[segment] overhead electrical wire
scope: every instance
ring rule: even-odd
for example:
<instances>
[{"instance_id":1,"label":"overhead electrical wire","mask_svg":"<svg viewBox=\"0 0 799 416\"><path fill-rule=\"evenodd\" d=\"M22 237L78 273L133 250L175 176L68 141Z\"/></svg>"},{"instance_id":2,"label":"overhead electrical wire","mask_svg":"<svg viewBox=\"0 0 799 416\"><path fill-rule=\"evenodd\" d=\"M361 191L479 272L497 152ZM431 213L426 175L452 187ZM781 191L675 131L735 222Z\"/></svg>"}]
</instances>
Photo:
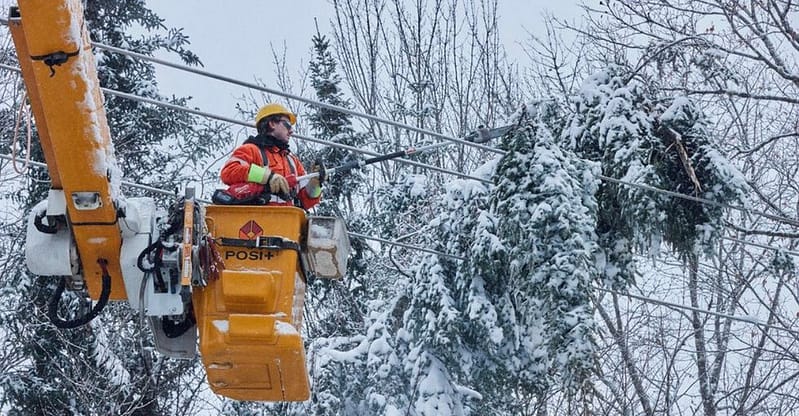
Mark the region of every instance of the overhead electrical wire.
<instances>
[{"instance_id":1,"label":"overhead electrical wire","mask_svg":"<svg viewBox=\"0 0 799 416\"><path fill-rule=\"evenodd\" d=\"M669 196L734 210L745 213L753 214L794 226L799 227L799 221L782 216L770 214L762 211L724 203L654 187L648 185L635 183L614 178L603 175L598 175L599 179L609 182L620 184L662 194ZM249 123L239 120L156 100L106 88L100 88L106 93L128 99L161 106L168 108L247 127L251 127ZM459 172L421 163L406 159L393 159L398 162L428 169L468 179L490 184L491 181ZM378 153L333 142L308 137L301 135L293 135L298 139L348 150L355 152L376 156ZM0 63L0 68L16 72L20 72L19 68ZM133 56L147 57L147 56L128 51ZM358 115L362 114L348 110L349 114ZM118 48L108 47L114 50L125 51ZM337 106L330 106L334 109L338 111ZM497 149L502 155L506 152ZM474 144L466 140L465 143Z\"/></svg>"},{"instance_id":2,"label":"overhead electrical wire","mask_svg":"<svg viewBox=\"0 0 799 416\"><path fill-rule=\"evenodd\" d=\"M433 250L391 241L376 237L372 237L356 233L348 233L351 235L361 238L365 238L384 243L444 256L463 261L464 257ZM721 239L732 241L741 244L781 252L799 257L799 252L779 247L752 242L731 237L721 236ZM165 190L127 181L121 181L122 185L168 196L176 196L175 192ZM39 168L48 168L45 163L34 161L30 161L31 166ZM0 154L0 159L6 159L13 162L13 155ZM197 200L204 203L210 203L210 201L198 198Z\"/></svg>"},{"instance_id":3,"label":"overhead electrical wire","mask_svg":"<svg viewBox=\"0 0 799 416\"><path fill-rule=\"evenodd\" d=\"M103 44L98 42L90 42L94 47L105 50L203 76L295 100L311 105L324 108L419 133L503 155L508 153L502 150L450 136L365 113L303 97L222 75L161 59L125 49ZM675 197L758 215L780 222L799 227L799 221L789 218L743 207L719 202L671 191L664 190L647 185L628 182L602 175L597 176L603 180L623 184L645 190L658 192ZM175 105L175 109L184 109L195 114L222 120L237 124L243 123L237 120L198 111ZM121 96L138 97L156 105L167 104L156 100L151 100L125 93L111 90L106 91ZM0 18L0 24L8 25L8 19ZM4 68L18 71L20 69L0 64ZM296 136L304 140L315 141L308 138ZM482 178L467 177L484 182ZM338 145L329 142L331 146Z\"/></svg>"},{"instance_id":4,"label":"overhead electrical wire","mask_svg":"<svg viewBox=\"0 0 799 416\"><path fill-rule=\"evenodd\" d=\"M118 91L109 88L101 87L102 91L107 94L130 100L159 106L200 116L246 127L253 127L250 123L233 118L211 113L153 99L132 94ZM463 178L477 181L488 184L492 183L490 180L443 168L407 159L397 158L393 161ZM292 134L296 139L338 148L372 156L377 156L379 153L339 143L313 138L298 134ZM0 69L16 72L20 72L19 68L0 63Z\"/></svg>"},{"instance_id":5,"label":"overhead electrical wire","mask_svg":"<svg viewBox=\"0 0 799 416\"><path fill-rule=\"evenodd\" d=\"M795 335L799 335L799 330L794 330L765 323L753 318L736 316L698 308L634 294L628 293L623 293L600 287L594 287L595 289L616 295L632 298L648 303L696 312L751 324L764 328L772 329L791 333ZM351 236L379 242L385 244L397 246L413 250L451 258L462 261L466 261L465 257L455 255L395 241L353 232L347 232ZM175 195L175 193L156 188L125 181L123 180L122 185L141 189L166 195ZM733 239L741 243L755 245L759 247L785 251L784 249ZM39 162L31 161L31 166L42 168L47 168L46 164ZM11 156L7 155L0 155L0 158L11 160ZM793 254L799 254L799 253L791 252Z\"/></svg>"},{"instance_id":6,"label":"overhead electrical wire","mask_svg":"<svg viewBox=\"0 0 799 416\"><path fill-rule=\"evenodd\" d=\"M795 330L765 323L753 318L726 314L685 305L675 303L649 297L629 293L624 293L601 287L594 287L594 289L620 296L635 299L647 303L695 312L750 324L763 328L771 329L790 333L795 335L799 335L799 330ZM467 259L464 257L403 243L398 242L354 232L347 232L351 236L379 242L385 244L397 246L413 250L447 257L462 261ZM175 193L156 188L124 181L123 185L166 195L175 195ZM39 162L31 161L31 166L42 168L47 168L46 164ZM755 244L760 247L778 250L783 249ZM11 160L11 156L0 154L0 158ZM744 240L739 242L747 244Z\"/></svg>"},{"instance_id":7,"label":"overhead electrical wire","mask_svg":"<svg viewBox=\"0 0 799 416\"><path fill-rule=\"evenodd\" d=\"M136 58L230 83L236 85L273 94L358 117L364 118L396 127L492 152L502 155L508 154L503 150L430 131L406 124L365 113L307 98L218 74L146 55L136 52L92 41L93 46L105 50ZM597 175L600 179L610 182L618 183L653 192L658 192L675 197L757 215L797 227L799 227L799 220L793 219L740 206L723 203L676 192L664 190L647 185L628 182L618 179L602 175ZM174 106L178 109L184 109L195 114L218 119L238 124L243 123L237 120L189 109L181 106ZM130 94L109 90L108 93L133 97L144 98ZM3 68L18 71L20 69L0 64ZM145 99L156 105L161 105L161 101ZM304 140L313 141L319 139L311 139L296 135L296 137ZM0 17L0 24L8 24L8 20ZM471 179L486 182L483 178L467 177Z\"/></svg>"},{"instance_id":8,"label":"overhead electrical wire","mask_svg":"<svg viewBox=\"0 0 799 416\"><path fill-rule=\"evenodd\" d=\"M280 96L315 106L320 107L384 124L449 141L495 153L504 153L502 150L476 143L407 124L398 122L367 113L363 113L343 107L322 102L253 83L241 81L233 78L188 66L161 59L124 49L96 42L91 42L94 47L166 66L237 85Z\"/></svg>"},{"instance_id":9,"label":"overhead electrical wire","mask_svg":"<svg viewBox=\"0 0 799 416\"><path fill-rule=\"evenodd\" d=\"M91 44L96 48L132 57L173 68L244 87L280 96L315 106L362 118L429 136L495 153L504 154L504 151L478 143L472 142L440 133L407 124L387 119L371 114L365 113L307 98L275 89L262 86L254 83L246 82L237 79L166 60L157 58L129 50L92 41ZM8 25L8 19L0 17L0 24Z\"/></svg>"},{"instance_id":10,"label":"overhead electrical wire","mask_svg":"<svg viewBox=\"0 0 799 416\"><path fill-rule=\"evenodd\" d=\"M387 119L291 94L278 90L220 75L123 49L95 42L91 44L98 48L204 76L237 85L280 96L316 106L433 137L503 155L507 153L502 150ZM616 295L635 299L648 303L710 315L754 325L762 328L788 332L794 335L799 335L799 331L762 322L754 318L731 315L674 303L629 293L623 293L596 286L595 289ZM633 183L605 176L600 174L599 179L674 197L757 215L777 221L799 227L799 221L753 209L727 204L640 184ZM137 101L143 102L247 127L252 127L247 123L234 119L113 90L102 88L105 93ZM463 257L375 237L349 232L352 236L465 261ZM446 173L477 181L491 183L484 179L404 159L398 159L397 161ZM378 154L349 146L298 135L293 135L299 139L370 155ZM175 195L175 193L139 184L123 181L123 185L166 195ZM798 256L797 252L727 237L721 237L726 239L763 248L778 250ZM19 72L18 68L0 64L1 68ZM46 164L31 161L31 165L46 168ZM6 19L0 18L0 23L9 24ZM0 155L0 158L11 159L6 155Z\"/></svg>"},{"instance_id":11,"label":"overhead electrical wire","mask_svg":"<svg viewBox=\"0 0 799 416\"><path fill-rule=\"evenodd\" d=\"M443 252L416 246L405 243L401 243L377 237L368 236L363 234L352 232L348 232L349 235L358 238L362 238L387 244L398 246L409 249L447 257L451 257L460 260L465 260L464 257L458 256ZM176 196L176 193L157 188L126 181L122 181L121 184L128 187L136 188L159 194L170 196ZM45 163L34 161L30 161L31 166L39 168L48 168ZM0 154L0 159L14 160L11 155ZM197 201L207 203L212 202L198 198Z\"/></svg>"},{"instance_id":12,"label":"overhead electrical wire","mask_svg":"<svg viewBox=\"0 0 799 416\"><path fill-rule=\"evenodd\" d=\"M626 297L639 300L643 302L678 309L690 311L723 318L754 325L763 328L776 330L790 333L799 337L799 330L792 329L774 325L763 322L753 317L739 316L722 313L694 307L675 303L653 298L629 293L624 293L601 287L594 286L593 289L613 294L617 296Z\"/></svg>"},{"instance_id":13,"label":"overhead electrical wire","mask_svg":"<svg viewBox=\"0 0 799 416\"><path fill-rule=\"evenodd\" d=\"M653 192L706 204L757 214L773 220L799 226L799 221L754 210L743 207L735 206L676 192L665 190L647 185L634 183L613 178L602 175L597 175L600 179ZM102 87L101 89L104 93L130 100L160 106L167 108L246 127L251 127L250 123L233 118L211 113L124 92ZM436 171L447 174L484 183L491 184L492 181L459 172L417 162L411 160L399 158L394 161ZM377 157L378 153L338 143L313 138L296 134L292 136L302 140L343 149ZM722 238L748 245L785 252L792 255L799 256L799 252L728 237ZM168 195L175 195L175 193L161 190L131 183L126 183L127 186L136 187ZM0 68L19 73L21 69L5 64L0 64ZM141 54L130 52L135 55ZM209 202L204 200L200 202Z\"/></svg>"}]
</instances>

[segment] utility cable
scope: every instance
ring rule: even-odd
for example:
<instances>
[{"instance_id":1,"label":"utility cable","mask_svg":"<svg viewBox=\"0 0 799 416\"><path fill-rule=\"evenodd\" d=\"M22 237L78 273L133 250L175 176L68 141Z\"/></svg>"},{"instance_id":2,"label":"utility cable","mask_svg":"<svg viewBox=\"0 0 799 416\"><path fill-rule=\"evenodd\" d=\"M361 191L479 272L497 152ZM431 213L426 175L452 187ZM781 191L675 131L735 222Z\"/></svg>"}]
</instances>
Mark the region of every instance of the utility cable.
<instances>
[{"instance_id":1,"label":"utility cable","mask_svg":"<svg viewBox=\"0 0 799 416\"><path fill-rule=\"evenodd\" d=\"M433 132L416 127L360 112L287 93L255 84L241 81L184 65L174 63L135 52L99 43L92 42L95 47L137 58L216 79L242 86L300 101L305 103L386 124L450 141L482 149L503 155L508 153L502 150ZM799 221L739 206L727 204L670 191L660 190L664 194L697 202L701 202L720 207L732 209L747 213L753 213L777 221L799 227ZM599 174L600 179L612 182L620 183L646 190L654 191L658 189L647 185L630 183Z\"/></svg>"},{"instance_id":2,"label":"utility cable","mask_svg":"<svg viewBox=\"0 0 799 416\"><path fill-rule=\"evenodd\" d=\"M93 47L121 54L204 76L241 86L284 97L331 110L381 123L473 147L503 155L507 152L491 147L438 133L353 110L306 98L274 89L243 81L180 64L97 42L92 42ZM794 226L799 228L799 221L753 209L718 202L685 194L663 190L643 184L636 184L605 176L600 174L599 179L635 187L646 190L660 192L670 196L704 203L720 207L758 215ZM0 17L0 24L8 25L8 20Z\"/></svg>"},{"instance_id":3,"label":"utility cable","mask_svg":"<svg viewBox=\"0 0 799 416\"><path fill-rule=\"evenodd\" d=\"M102 91L107 94L130 100L159 106L177 111L181 111L203 117L217 120L236 125L247 127L252 127L251 124L237 119L190 108L145 97L101 87ZM460 172L401 158L392 159L397 162L443 173L488 184L492 183L490 180L466 174ZM366 155L376 156L381 154L375 152L357 148L339 143L317 139L297 134L292 134L292 137L305 141L343 149ZM21 70L15 67L4 64L0 64L0 69L18 72Z\"/></svg>"},{"instance_id":4,"label":"utility cable","mask_svg":"<svg viewBox=\"0 0 799 416\"><path fill-rule=\"evenodd\" d=\"M658 188L643 184L634 183L601 175L597 175L601 180L633 187L669 196L729 209L737 210L741 212L759 215L770 219L799 227L799 221L785 217L774 215L761 211L719 202ZM189 108L182 106L118 91L106 88L100 88L104 93L135 101L142 102L217 120L250 128L250 124L236 119ZM438 167L400 158L394 160L398 162L433 170L467 179L489 184L493 182L485 179ZM308 137L301 135L293 135L298 139L348 150L355 152L374 156L378 153L341 144ZM757 244L740 240L733 240L747 244L777 250L781 250L793 255L799 255L797 252ZM19 68L0 63L0 68L16 72L20 72ZM127 183L128 186L146 189L144 185ZM166 191L149 189L154 192L164 193ZM174 192L169 192L168 195L174 195Z\"/></svg>"},{"instance_id":5,"label":"utility cable","mask_svg":"<svg viewBox=\"0 0 799 416\"><path fill-rule=\"evenodd\" d=\"M794 330L765 323L751 317L744 317L726 314L665 301L653 298L627 293L623 293L600 287L595 287L593 289L635 299L648 303L679 309L687 310L732 320L752 324L764 328L772 329L791 333L795 335L799 335L799 330ZM375 241L386 244L397 246L417 251L429 253L451 258L462 261L467 259L464 257L438 251L367 235L353 232L348 232L349 236ZM175 195L174 192L170 192L155 188L123 181L123 185L134 187L167 195ZM768 248L776 250L785 250L783 249L737 240L738 242L755 245L762 248ZM31 161L31 166L46 168L46 164L38 162ZM0 158L11 159L9 155L0 155ZM793 254L796 252L789 252Z\"/></svg>"},{"instance_id":6,"label":"utility cable","mask_svg":"<svg viewBox=\"0 0 799 416\"><path fill-rule=\"evenodd\" d=\"M358 238L362 238L387 244L394 245L417 251L425 252L442 256L449 257L460 260L465 260L464 257L454 255L438 251L389 240L353 232L348 232L349 235ZM176 193L160 189L134 183L126 181L122 181L122 185L140 189L169 196L176 196ZM31 166L39 168L47 168L46 163L31 161ZM0 154L0 158L4 159L11 160L11 155ZM197 201L206 203L210 203L210 201L197 198Z\"/></svg>"},{"instance_id":7,"label":"utility cable","mask_svg":"<svg viewBox=\"0 0 799 416\"><path fill-rule=\"evenodd\" d=\"M506 154L502 150L481 144L446 135L436 132L387 119L374 115L361 112L288 93L275 89L244 81L181 64L143 54L125 49L103 44L98 42L91 42L91 45L99 49L116 53L158 64L236 85L280 96L315 106L362 118L429 136L499 154ZM8 19L0 18L0 24L8 25Z\"/></svg>"},{"instance_id":8,"label":"utility cable","mask_svg":"<svg viewBox=\"0 0 799 416\"><path fill-rule=\"evenodd\" d=\"M169 196L176 196L176 193L153 187L122 180L121 184L128 187L140 189L155 193L161 194ZM30 161L30 165L39 168L47 168L46 163L39 162L35 161ZM0 158L3 159L12 160L12 155L0 154Z\"/></svg>"},{"instance_id":9,"label":"utility cable","mask_svg":"<svg viewBox=\"0 0 799 416\"><path fill-rule=\"evenodd\" d=\"M352 232L348 232L348 234L354 237L367 239L375 241L392 245L406 248L414 250L451 258L463 261L467 259L464 257L455 255L434 250L411 245L410 244L402 243L395 241L388 240L377 237L368 236L363 234Z\"/></svg>"},{"instance_id":10,"label":"utility cable","mask_svg":"<svg viewBox=\"0 0 799 416\"><path fill-rule=\"evenodd\" d=\"M740 212L758 215L775 221L799 227L799 221L786 217L770 214L762 211L724 203L658 188L643 184L634 183L602 175L597 175L601 180L633 187L652 192L660 193L669 196L729 209L735 210ZM183 111L193 114L247 127L252 127L249 123L239 120L177 105L105 88L101 88L103 92L113 95L132 100L161 106L179 111ZM401 158L395 160L399 162L425 168L484 183L493 183L488 180L457 172ZM377 155L377 153L341 144L312 138L300 135L293 135L298 139L348 150L364 154ZM20 69L0 63L0 68L19 72Z\"/></svg>"},{"instance_id":11,"label":"utility cable","mask_svg":"<svg viewBox=\"0 0 799 416\"><path fill-rule=\"evenodd\" d=\"M449 254L438 251L422 248L375 237L371 237L356 233L348 233L355 237L368 239L376 241L421 251L453 258L462 261L466 259L464 257ZM722 239L760 248L783 252L795 256L799 257L799 252L779 247L752 242L731 237L721 236ZM126 181L122 181L122 185L168 196L175 196L178 195L174 192ZM41 162L31 161L30 165L39 168L47 168L46 164ZM0 159L12 160L12 155L0 154ZM204 203L210 203L210 201L198 198L197 200Z\"/></svg>"},{"instance_id":12,"label":"utility cable","mask_svg":"<svg viewBox=\"0 0 799 416\"><path fill-rule=\"evenodd\" d=\"M661 300L644 296L627 293L623 293L600 287L594 286L593 289L613 294L617 296L632 298L647 303L695 312L718 317L755 325L765 329L771 329L790 333L799 337L799 330L791 329L766 323L752 317L731 315L694 307Z\"/></svg>"},{"instance_id":13,"label":"utility cable","mask_svg":"<svg viewBox=\"0 0 799 416\"><path fill-rule=\"evenodd\" d=\"M307 98L275 89L262 86L254 83L246 82L222 75L161 59L124 49L92 41L93 46L100 49L136 58L207 77L244 87L280 96L315 106L362 118L414 132L495 153L504 154L502 150L442 134L437 132L386 119L375 115L365 113Z\"/></svg>"},{"instance_id":14,"label":"utility cable","mask_svg":"<svg viewBox=\"0 0 799 416\"><path fill-rule=\"evenodd\" d=\"M91 42L95 47L167 66L250 88L296 100L317 106L382 123L462 144L505 155L507 152L494 148L433 132L416 127L341 107L302 97L250 83L241 81L184 65L175 63L124 49L102 44L97 42ZM633 183L610 177L599 175L600 179L607 181L626 185L649 191L658 192L670 196L730 209L757 215L794 226L799 228L799 221L753 209L714 201L676 192L664 190L647 185ZM192 113L250 127L250 125L237 120L169 104L175 109L183 109ZM167 104L156 100L147 99L133 95L103 88L103 91L131 99L141 99L156 105ZM18 71L20 69L1 64L2 68ZM307 137L296 135L297 139L308 140ZM484 182L485 179L470 177L468 178ZM8 24L7 20L0 18L0 23ZM320 143L317 139L308 141Z\"/></svg>"},{"instance_id":15,"label":"utility cable","mask_svg":"<svg viewBox=\"0 0 799 416\"><path fill-rule=\"evenodd\" d=\"M605 176L599 174L599 178L606 181L625 185L649 191L663 194L669 196L720 207L739 211L745 213L754 214L780 222L799 227L799 221L790 218L766 213L762 211L751 209L745 207L732 205L676 192L666 190L643 184L639 184Z\"/></svg>"}]
</instances>

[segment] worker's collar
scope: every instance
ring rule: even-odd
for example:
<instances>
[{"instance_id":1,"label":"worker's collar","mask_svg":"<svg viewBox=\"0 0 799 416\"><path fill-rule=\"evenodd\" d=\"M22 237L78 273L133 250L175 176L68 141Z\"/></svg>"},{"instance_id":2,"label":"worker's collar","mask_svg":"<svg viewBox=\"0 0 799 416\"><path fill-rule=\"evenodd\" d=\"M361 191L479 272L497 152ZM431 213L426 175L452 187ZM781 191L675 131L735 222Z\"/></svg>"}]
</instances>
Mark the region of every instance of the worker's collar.
<instances>
[{"instance_id":1,"label":"worker's collar","mask_svg":"<svg viewBox=\"0 0 799 416\"><path fill-rule=\"evenodd\" d=\"M256 136L250 136L244 143L252 143L264 148L276 147L283 151L290 151L289 144L278 139L273 136L269 135L264 135L260 134Z\"/></svg>"}]
</instances>

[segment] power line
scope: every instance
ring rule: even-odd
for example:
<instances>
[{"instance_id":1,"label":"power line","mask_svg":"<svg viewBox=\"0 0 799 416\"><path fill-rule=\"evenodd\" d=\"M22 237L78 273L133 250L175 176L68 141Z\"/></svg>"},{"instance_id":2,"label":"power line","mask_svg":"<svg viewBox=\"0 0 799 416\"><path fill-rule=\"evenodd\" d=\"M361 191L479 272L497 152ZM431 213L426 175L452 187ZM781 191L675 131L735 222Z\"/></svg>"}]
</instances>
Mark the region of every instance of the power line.
<instances>
[{"instance_id":1,"label":"power line","mask_svg":"<svg viewBox=\"0 0 799 416\"><path fill-rule=\"evenodd\" d=\"M361 238L367 238L376 241L430 253L444 256L463 261L464 257L424 248L416 246L412 246L402 243L392 242L376 237L370 237L355 233L349 233L353 236ZM770 250L778 251L795 256L799 257L799 252L779 247L752 242L731 237L721 236L720 238L742 244ZM175 192L168 191L161 189L126 181L122 181L122 185L169 196L177 196ZM34 161L29 161L32 166L40 168L48 168L45 163ZM6 159L10 161L14 160L13 156L6 154L0 154L0 159ZM198 199L199 202L209 203L211 202L203 199Z\"/></svg>"},{"instance_id":2,"label":"power line","mask_svg":"<svg viewBox=\"0 0 799 416\"><path fill-rule=\"evenodd\" d=\"M362 118L429 136L499 154L506 154L502 150L436 132L387 119L374 115L365 113L307 98L271 88L202 70L185 65L172 62L125 49L103 44L98 42L91 42L92 46L104 50L132 57L188 72L240 86L280 96L315 106ZM8 25L8 19L0 18L0 24Z\"/></svg>"},{"instance_id":3,"label":"power line","mask_svg":"<svg viewBox=\"0 0 799 416\"><path fill-rule=\"evenodd\" d=\"M282 92L194 68L145 55L135 52L94 42L92 44L98 48L149 61L220 80L297 100L352 115L362 117L417 132L428 134L454 142L486 149L503 155L507 152L474 143L431 132L401 123L395 122L359 112ZM780 222L799 227L799 221L793 219L739 206L714 201L707 199L622 180L602 175L597 175L601 180L633 187L674 197L761 216ZM250 127L249 123L223 116L218 115L114 90L102 88L105 93L122 97L128 99L165 107L223 121L234 124ZM429 169L485 183L491 183L491 181L457 172L400 158L398 162ZM337 143L307 137L300 135L294 135L299 139L345 149L374 156L379 154ZM0 63L0 68L18 72L20 69ZM7 20L0 18L0 23L8 24Z\"/></svg>"},{"instance_id":4,"label":"power line","mask_svg":"<svg viewBox=\"0 0 799 416\"><path fill-rule=\"evenodd\" d=\"M762 328L771 329L787 332L795 335L799 335L799 331L762 322L752 317L744 317L726 314L694 307L628 293L623 293L600 287L594 287L594 289L620 296L636 299L644 302L678 309L682 309L755 325ZM395 241L353 232L347 232L351 236L356 237L405 248L451 258L462 261L466 261L465 257L425 248ZM175 192L170 192L156 188L123 181L122 184L128 186L168 195L174 196ZM742 240L732 239L745 244L752 244L762 248L768 248L776 250L783 250L783 249L747 242ZM47 167L45 163L31 161L31 165L36 167L43 168ZM11 156L7 155L0 155L0 158L11 160Z\"/></svg>"},{"instance_id":5,"label":"power line","mask_svg":"<svg viewBox=\"0 0 799 416\"><path fill-rule=\"evenodd\" d=\"M450 257L462 261L466 259L463 257L421 247L394 241L353 232L348 232L349 235L358 238L362 238L409 249L438 255L446 257ZM176 192L172 192L161 189L126 181L122 181L122 185L129 187L136 188L144 190L169 196L177 196ZM47 168L47 164L40 162L30 161L31 166L39 168ZM4 154L0 154L0 159L13 160L12 156ZM204 203L211 203L208 200L198 199L197 200Z\"/></svg>"},{"instance_id":6,"label":"power line","mask_svg":"<svg viewBox=\"0 0 799 416\"><path fill-rule=\"evenodd\" d=\"M594 286L594 289L620 296L636 299L644 302L672 308L685 310L723 318L755 325L762 328L787 332L795 335L799 335L799 330L795 330L766 323L759 320L753 317L731 315L680 304L628 293L623 293L600 287Z\"/></svg>"},{"instance_id":7,"label":"power line","mask_svg":"<svg viewBox=\"0 0 799 416\"><path fill-rule=\"evenodd\" d=\"M494 148L433 132L405 124L381 118L373 115L362 113L342 107L329 104L251 83L241 81L228 77L190 67L186 65L178 64L131 51L95 42L91 42L95 47L171 67L231 83L237 85L246 87L300 101L305 103L386 124L458 143L505 155L507 152ZM792 219L744 207L721 203L714 201L685 194L663 190L647 185L628 182L602 175L598 175L600 179L611 182L619 183L651 191L656 191L670 196L721 207L759 215L777 221L799 227L799 221Z\"/></svg>"},{"instance_id":8,"label":"power line","mask_svg":"<svg viewBox=\"0 0 799 416\"><path fill-rule=\"evenodd\" d=\"M661 193L665 195L702 203L719 207L731 209L746 213L759 215L776 221L799 227L799 221L789 218L771 214L761 211L714 201L707 199L658 188L643 184L639 184L625 181L618 179L609 177L599 174L599 178L606 181L625 185L653 192Z\"/></svg>"},{"instance_id":9,"label":"power line","mask_svg":"<svg viewBox=\"0 0 799 416\"><path fill-rule=\"evenodd\" d=\"M777 216L760 211L718 202L689 195L666 190L642 184L638 184L601 175L597 175L600 179L653 192L715 206L737 210L763 216L773 220L799 226L799 222L785 217ZM104 93L139 102L160 106L167 108L246 127L251 127L249 123L236 119L182 106L132 94L102 87L101 89ZM403 163L452 175L489 184L493 183L492 181L450 170L405 159L397 158L397 162ZM300 135L293 135L298 139L339 148L363 154L374 156L380 155L375 152L357 148L339 143L317 139ZM769 249L782 251L799 257L799 252L778 248L726 237L721 237L729 240ZM0 68L15 72L20 72L19 68L0 63ZM174 192L159 191L152 191L174 196ZM131 183L127 186L138 187L145 186Z\"/></svg>"},{"instance_id":10,"label":"power line","mask_svg":"<svg viewBox=\"0 0 799 416\"><path fill-rule=\"evenodd\" d=\"M135 52L94 42L92 44L99 48L171 67L246 87L277 95L351 115L365 118L408 130L429 135L462 144L505 155L505 151L432 132L402 123L396 122L371 115L313 100L246 82L179 64L174 63ZM799 227L799 221L753 209L718 202L685 194L660 189L646 185L627 182L599 174L600 179L611 182L619 183L646 190L659 192L670 196L730 209L737 210L741 212L755 214L780 222Z\"/></svg>"},{"instance_id":11,"label":"power line","mask_svg":"<svg viewBox=\"0 0 799 416\"><path fill-rule=\"evenodd\" d=\"M363 234L352 232L348 232L349 235L359 238L363 238L384 243L391 245L407 248L413 250L434 254L455 259L462 261L466 261L465 257L455 255L443 252L425 248L420 247L396 241L388 240L377 237L369 236Z\"/></svg>"},{"instance_id":12,"label":"power line","mask_svg":"<svg viewBox=\"0 0 799 416\"><path fill-rule=\"evenodd\" d=\"M764 323L754 318L736 316L674 303L648 297L626 293L622 293L612 290L600 287L594 287L594 289L614 294L618 296L623 296L635 299L649 303L711 315L755 325L765 328L788 332L799 336L799 331ZM353 232L347 232L351 236L366 239L413 250L447 257L462 261L466 261L465 257L442 252L408 244ZM175 196L175 193L156 188L129 182L123 181L123 185L171 196ZM777 250L784 250L784 249L752 243L741 240L732 239L744 244L751 244L763 248L767 248ZM30 161L31 165L40 168L47 168L46 164L40 162ZM0 154L0 158L11 160L11 156ZM789 252L792 254L799 254L794 252Z\"/></svg>"},{"instance_id":13,"label":"power line","mask_svg":"<svg viewBox=\"0 0 799 416\"><path fill-rule=\"evenodd\" d=\"M200 116L246 127L252 127L251 124L240 120L182 106L115 90L103 87L101 89L104 93L130 100L159 106ZM463 178L477 181L488 184L492 183L490 180L443 168L403 158L395 158L394 161ZM291 134L297 139L310 142L343 149L372 156L378 156L379 153L346 145L339 143L317 139L297 134ZM19 68L0 63L0 69L3 69L15 72L20 72Z\"/></svg>"},{"instance_id":14,"label":"power line","mask_svg":"<svg viewBox=\"0 0 799 416\"><path fill-rule=\"evenodd\" d=\"M169 196L176 196L176 193L157 188L122 180L121 184L128 187L140 189L155 193L161 194ZM39 168L47 168L47 165L45 163L34 161L29 161L30 165ZM13 162L14 158L10 155L4 154L0 154L0 159L6 159ZM208 202L207 200L202 202Z\"/></svg>"},{"instance_id":15,"label":"power line","mask_svg":"<svg viewBox=\"0 0 799 416\"><path fill-rule=\"evenodd\" d=\"M236 85L284 97L318 107L324 108L342 113L367 119L376 122L389 125L433 137L495 153L504 154L502 150L428 130L365 113L307 98L275 89L217 74L150 56L97 42L92 42L93 47L140 59L222 81Z\"/></svg>"},{"instance_id":16,"label":"power line","mask_svg":"<svg viewBox=\"0 0 799 416\"><path fill-rule=\"evenodd\" d=\"M364 113L310 99L269 88L191 67L120 48L115 47L97 42L92 42L93 46L105 50L163 65L245 87L281 96L328 109L386 124L427 135L504 155L505 151L460 139ZM723 203L676 192L664 190L647 185L629 182L599 174L600 179L663 194L674 197L757 215L794 226L799 228L799 221L789 218L739 206ZM220 119L221 116L212 115L208 113L199 112L194 114ZM225 121L241 124L242 122L224 117ZM8 25L8 20L0 18L0 23ZM467 177L471 179L486 182L483 178ZM161 101L153 100L152 104L160 105ZM19 70L15 68L3 65L7 69ZM118 92L112 92L116 94L130 94ZM192 112L193 110L185 109ZM179 108L185 107L175 106Z\"/></svg>"}]
</instances>

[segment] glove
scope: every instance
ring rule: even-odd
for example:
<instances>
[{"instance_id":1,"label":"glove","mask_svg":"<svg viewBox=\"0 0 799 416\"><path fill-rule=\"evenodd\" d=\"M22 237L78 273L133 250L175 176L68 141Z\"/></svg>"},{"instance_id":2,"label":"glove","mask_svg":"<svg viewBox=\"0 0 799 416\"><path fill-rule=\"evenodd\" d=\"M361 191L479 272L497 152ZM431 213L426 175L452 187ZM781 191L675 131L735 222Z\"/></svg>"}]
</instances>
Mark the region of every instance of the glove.
<instances>
[{"instance_id":1,"label":"glove","mask_svg":"<svg viewBox=\"0 0 799 416\"><path fill-rule=\"evenodd\" d=\"M317 172L320 174L318 176L310 178L308 183L306 186L306 190L309 196L313 198L318 198L321 194L321 185L325 179L325 171L324 166L317 162L312 167L312 172Z\"/></svg>"},{"instance_id":2,"label":"glove","mask_svg":"<svg viewBox=\"0 0 799 416\"><path fill-rule=\"evenodd\" d=\"M323 166L317 162L312 167L312 172L319 173L319 175L310 179L309 184L313 187L320 187L325 180L325 170Z\"/></svg>"},{"instance_id":3,"label":"glove","mask_svg":"<svg viewBox=\"0 0 799 416\"><path fill-rule=\"evenodd\" d=\"M268 173L265 175L265 179L261 183L268 186L272 194L280 195L281 194L285 195L289 193L289 186L287 181L284 176L267 169Z\"/></svg>"}]
</instances>

